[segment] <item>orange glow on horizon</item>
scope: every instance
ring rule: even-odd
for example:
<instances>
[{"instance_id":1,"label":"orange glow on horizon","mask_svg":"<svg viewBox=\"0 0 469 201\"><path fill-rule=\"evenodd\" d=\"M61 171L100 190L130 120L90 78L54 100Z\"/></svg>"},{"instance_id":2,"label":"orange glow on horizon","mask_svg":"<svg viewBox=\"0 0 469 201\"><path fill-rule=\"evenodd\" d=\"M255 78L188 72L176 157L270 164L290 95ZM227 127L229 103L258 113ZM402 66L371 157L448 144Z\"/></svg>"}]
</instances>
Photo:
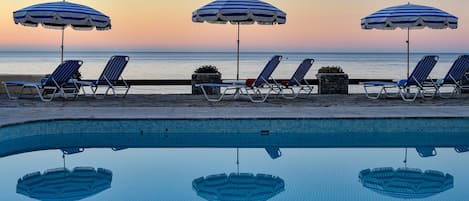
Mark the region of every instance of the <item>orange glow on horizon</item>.
<instances>
[{"instance_id":1,"label":"orange glow on horizon","mask_svg":"<svg viewBox=\"0 0 469 201\"><path fill-rule=\"evenodd\" d=\"M192 11L210 2L210 0L170 1L157 0L153 1L139 0L128 1L122 0L74 0L73 2L90 6L110 16L112 20L112 31L77 31L70 29L66 29L65 42L66 49L101 50L136 50L140 49L161 51L172 50L185 50L198 51L213 50L234 51L236 46L236 26L228 24L224 25L218 25L203 23L192 23L191 18ZM360 19L380 9L390 6L407 3L407 1L393 1L357 0L353 1L333 0L326 1L312 0L267 0L287 13L287 24L270 26L252 25L241 26L241 48L246 51L252 50L279 51L403 51L406 34L404 30L385 31L373 30L361 30L360 25ZM469 41L467 37L469 33L469 14L466 10L469 6L469 1L414 0L413 3L434 6L449 12L459 17L459 28L455 30L432 30L428 29L411 31L412 48L415 51L450 51L469 52ZM21 49L38 49L51 50L59 47L60 41L60 31L42 28L31 28L13 24L12 11L34 4L44 2L35 0L3 1L0 11L0 50Z\"/></svg>"}]
</instances>

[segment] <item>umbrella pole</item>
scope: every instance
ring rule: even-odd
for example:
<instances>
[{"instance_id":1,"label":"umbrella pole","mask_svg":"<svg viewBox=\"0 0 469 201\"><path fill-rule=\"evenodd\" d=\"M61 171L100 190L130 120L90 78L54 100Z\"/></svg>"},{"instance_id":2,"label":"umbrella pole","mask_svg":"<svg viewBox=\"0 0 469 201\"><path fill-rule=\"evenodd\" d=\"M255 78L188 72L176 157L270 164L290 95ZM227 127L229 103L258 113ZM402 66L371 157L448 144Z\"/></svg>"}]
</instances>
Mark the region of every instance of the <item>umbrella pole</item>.
<instances>
[{"instance_id":1,"label":"umbrella pole","mask_svg":"<svg viewBox=\"0 0 469 201\"><path fill-rule=\"evenodd\" d=\"M410 29L408 26L407 31L407 42L406 40L407 46L407 78L409 78L410 66Z\"/></svg>"},{"instance_id":2,"label":"umbrella pole","mask_svg":"<svg viewBox=\"0 0 469 201\"><path fill-rule=\"evenodd\" d=\"M65 154L62 154L63 162L63 166L65 170L66 165L65 160Z\"/></svg>"},{"instance_id":3,"label":"umbrella pole","mask_svg":"<svg viewBox=\"0 0 469 201\"><path fill-rule=\"evenodd\" d=\"M65 63L63 61L65 60L63 59L64 57L64 31L65 27L66 26L62 27L62 34L61 49L61 64ZM65 0L62 1L65 2Z\"/></svg>"},{"instance_id":4,"label":"umbrella pole","mask_svg":"<svg viewBox=\"0 0 469 201\"><path fill-rule=\"evenodd\" d=\"M240 50L240 24L238 21L237 26L238 26L237 29L238 27L237 42L237 70L236 79L239 80L239 66Z\"/></svg>"},{"instance_id":5,"label":"umbrella pole","mask_svg":"<svg viewBox=\"0 0 469 201\"><path fill-rule=\"evenodd\" d=\"M407 161L408 149L406 146L405 151L405 156L404 161L403 161L406 168L407 168Z\"/></svg>"},{"instance_id":6,"label":"umbrella pole","mask_svg":"<svg viewBox=\"0 0 469 201\"><path fill-rule=\"evenodd\" d=\"M61 62L63 65L64 51L64 31L65 27L63 27L62 30L62 34L61 49Z\"/></svg>"},{"instance_id":7,"label":"umbrella pole","mask_svg":"<svg viewBox=\"0 0 469 201\"><path fill-rule=\"evenodd\" d=\"M236 160L237 168L237 172L239 175L239 148L237 148L237 162Z\"/></svg>"}]
</instances>

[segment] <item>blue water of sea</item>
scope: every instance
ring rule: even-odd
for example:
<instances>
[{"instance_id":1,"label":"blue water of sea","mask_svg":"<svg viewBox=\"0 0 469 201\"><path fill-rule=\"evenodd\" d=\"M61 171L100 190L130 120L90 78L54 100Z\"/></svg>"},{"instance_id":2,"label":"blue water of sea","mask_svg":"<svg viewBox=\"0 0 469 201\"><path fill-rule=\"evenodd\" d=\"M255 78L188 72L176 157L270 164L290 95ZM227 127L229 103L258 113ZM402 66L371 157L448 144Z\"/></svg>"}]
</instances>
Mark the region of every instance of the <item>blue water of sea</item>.
<instances>
[{"instance_id":1,"label":"blue water of sea","mask_svg":"<svg viewBox=\"0 0 469 201\"><path fill-rule=\"evenodd\" d=\"M131 79L190 79L192 72L201 65L214 65L222 72L222 79L236 79L236 52L105 52L90 52L66 51L64 59L79 59L85 61L80 71L85 79L95 79L99 76L107 61L113 55L129 55L131 60L123 74L124 78ZM407 66L407 53L346 53L296 52L240 52L240 79L256 77L270 58L274 55L283 55L284 59L272 76L277 79L289 79L302 60L306 58L312 58L316 61L306 77L308 79L314 79L318 69L323 66L340 66L351 78L360 79L398 79L405 78ZM0 52L0 74L46 74L51 72L60 61L60 54L56 52ZM412 53L410 60L410 66L411 70L423 55L435 54L440 56L440 60L430 77L439 78L444 76L454 60L458 57L459 53ZM190 87L174 88L163 87L153 93L190 93ZM138 93L138 90L132 90L131 93Z\"/></svg>"}]
</instances>

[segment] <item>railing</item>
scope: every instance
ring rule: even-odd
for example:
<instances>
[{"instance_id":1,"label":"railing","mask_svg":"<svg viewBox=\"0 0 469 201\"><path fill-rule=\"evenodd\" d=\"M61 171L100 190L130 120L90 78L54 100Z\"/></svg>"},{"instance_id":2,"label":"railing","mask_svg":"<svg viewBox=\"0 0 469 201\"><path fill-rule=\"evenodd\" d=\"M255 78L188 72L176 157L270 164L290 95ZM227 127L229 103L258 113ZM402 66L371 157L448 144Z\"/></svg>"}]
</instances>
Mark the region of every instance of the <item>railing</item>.
<instances>
[{"instance_id":1,"label":"railing","mask_svg":"<svg viewBox=\"0 0 469 201\"><path fill-rule=\"evenodd\" d=\"M171 85L178 86L187 85L191 85L191 80L189 79L166 79L162 80L127 80L125 81L131 85L138 86L146 86ZM349 84L352 85L357 85L361 82L372 81L379 81L390 82L393 80L387 79L349 79ZM305 80L310 84L315 85L319 84L317 79L309 79ZM286 81L286 79L276 79L277 83L278 82ZM91 81L89 80L84 80L87 81ZM117 84L121 84L123 83L119 83Z\"/></svg>"}]
</instances>

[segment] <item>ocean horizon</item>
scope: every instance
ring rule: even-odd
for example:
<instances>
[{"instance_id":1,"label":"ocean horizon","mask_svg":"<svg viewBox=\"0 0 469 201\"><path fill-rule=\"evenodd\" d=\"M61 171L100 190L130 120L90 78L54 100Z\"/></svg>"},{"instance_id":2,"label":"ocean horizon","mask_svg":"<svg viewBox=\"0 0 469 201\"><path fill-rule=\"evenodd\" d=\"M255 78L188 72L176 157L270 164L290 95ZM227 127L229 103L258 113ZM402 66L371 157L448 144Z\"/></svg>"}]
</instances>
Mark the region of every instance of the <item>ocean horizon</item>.
<instances>
[{"instance_id":1,"label":"ocean horizon","mask_svg":"<svg viewBox=\"0 0 469 201\"><path fill-rule=\"evenodd\" d=\"M64 51L64 59L82 59L84 63L80 70L83 79L96 79L101 73L109 58L114 55L126 55L130 57L130 61L123 74L124 79L143 80L148 79L152 80L165 79L190 79L193 72L197 67L204 65L215 65L222 74L222 79L236 79L236 52L180 52L128 51ZM318 69L323 66L340 66L351 79L404 79L407 71L407 54L403 52L390 52L386 53L380 52L373 53L367 52L253 52L245 51L240 53L240 79L255 78L273 55L283 55L283 60L272 76L277 79L289 79L303 59L310 58L316 60L305 79L314 79ZM0 51L0 74L50 74L60 62L60 52L56 51ZM461 53L418 53L410 53L410 71L423 56L431 54L440 56L440 60L430 75L433 79L443 77L454 61ZM157 91L161 93L189 93L189 86L180 86L170 87L166 86ZM155 93L153 89L147 89L139 92L140 87L136 87L130 93ZM358 89L351 92L363 92Z\"/></svg>"}]
</instances>

